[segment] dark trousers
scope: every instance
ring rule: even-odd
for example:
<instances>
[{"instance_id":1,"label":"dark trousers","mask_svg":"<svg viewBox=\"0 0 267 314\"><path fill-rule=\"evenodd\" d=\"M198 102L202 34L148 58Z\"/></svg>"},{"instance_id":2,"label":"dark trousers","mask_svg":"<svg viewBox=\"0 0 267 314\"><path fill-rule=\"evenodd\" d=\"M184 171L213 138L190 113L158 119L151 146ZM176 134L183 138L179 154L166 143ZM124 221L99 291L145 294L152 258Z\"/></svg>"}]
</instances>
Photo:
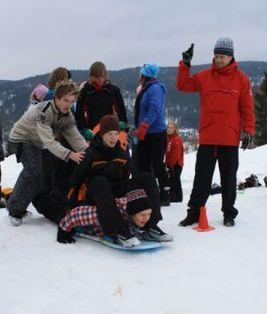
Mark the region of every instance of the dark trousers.
<instances>
[{"instance_id":1,"label":"dark trousers","mask_svg":"<svg viewBox=\"0 0 267 314\"><path fill-rule=\"evenodd\" d=\"M67 162L55 156L49 151L45 148L42 152L43 156L43 174L44 180L45 190L50 191L54 190L59 191L64 194L68 194L68 184L70 175L73 170L76 164L70 160Z\"/></svg>"},{"instance_id":2,"label":"dark trousers","mask_svg":"<svg viewBox=\"0 0 267 314\"><path fill-rule=\"evenodd\" d=\"M134 189L139 187L144 189L151 203L152 207L152 213L150 219L147 223L147 226L153 226L157 224L160 220L162 220L161 210L160 197L158 186L155 178L151 173L147 172L143 173L135 176L131 179L128 182L127 191L130 191Z\"/></svg>"},{"instance_id":3,"label":"dark trousers","mask_svg":"<svg viewBox=\"0 0 267 314\"><path fill-rule=\"evenodd\" d=\"M183 200L183 196L181 182L181 178L180 178L183 167L178 164L171 168L169 168L170 187L170 201L173 202L182 202Z\"/></svg>"},{"instance_id":4,"label":"dark trousers","mask_svg":"<svg viewBox=\"0 0 267 314\"><path fill-rule=\"evenodd\" d=\"M169 182L165 166L164 160L164 156L166 151L167 141L167 136L166 131L160 133L146 134L144 141L138 141L136 149L136 153L137 165L139 173L148 172L152 171L154 175L158 180L160 189L163 190L164 187L169 186Z\"/></svg>"},{"instance_id":5,"label":"dark trousers","mask_svg":"<svg viewBox=\"0 0 267 314\"><path fill-rule=\"evenodd\" d=\"M41 192L33 199L32 203L36 210L46 218L49 220L58 224L62 218L66 215L67 211L72 207L69 204L65 195L57 191L53 191L51 192L46 190Z\"/></svg>"},{"instance_id":6,"label":"dark trousers","mask_svg":"<svg viewBox=\"0 0 267 314\"><path fill-rule=\"evenodd\" d=\"M120 229L125 225L125 221L121 215L118 208L116 204L114 192L108 180L104 177L100 176L90 180L90 184L88 188L86 197L90 202L95 204L97 208L97 216L102 229L104 234L110 234Z\"/></svg>"},{"instance_id":7,"label":"dark trousers","mask_svg":"<svg viewBox=\"0 0 267 314\"><path fill-rule=\"evenodd\" d=\"M102 229L105 234L110 234L118 230L124 226L126 222L121 215L116 205L115 197L114 192L111 187L109 181L104 177L97 177L91 181L87 191L87 198L93 200L97 208L97 216ZM143 188L151 202L152 206L152 214L147 226L153 226L159 222L162 218L160 210L160 205L159 192L157 184L155 178L149 173L145 173L136 176L128 181L125 186L125 194L129 191L138 188Z\"/></svg>"},{"instance_id":8,"label":"dark trousers","mask_svg":"<svg viewBox=\"0 0 267 314\"><path fill-rule=\"evenodd\" d=\"M239 212L233 207L236 199L236 175L238 167L238 147L228 146L200 145L198 149L193 187L188 205L192 211L199 211L200 207L205 205L211 190L212 179L217 159L218 162L221 180L222 192L222 210L225 216L235 218Z\"/></svg>"},{"instance_id":9,"label":"dark trousers","mask_svg":"<svg viewBox=\"0 0 267 314\"><path fill-rule=\"evenodd\" d=\"M20 151L20 161L22 162L23 168L17 180L12 193L7 203L7 207L11 215L16 216L21 216L25 213L28 206L43 188L44 184L43 185L42 158L42 150L28 144L21 144Z\"/></svg>"}]
</instances>

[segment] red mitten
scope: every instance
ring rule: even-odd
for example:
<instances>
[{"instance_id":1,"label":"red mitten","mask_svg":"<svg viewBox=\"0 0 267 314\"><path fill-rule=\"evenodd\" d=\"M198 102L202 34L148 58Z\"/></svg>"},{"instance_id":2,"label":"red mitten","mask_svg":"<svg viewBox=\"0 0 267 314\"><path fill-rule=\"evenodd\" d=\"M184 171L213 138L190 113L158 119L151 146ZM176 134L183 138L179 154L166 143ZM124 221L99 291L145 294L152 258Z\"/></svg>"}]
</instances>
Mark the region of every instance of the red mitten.
<instances>
[{"instance_id":1,"label":"red mitten","mask_svg":"<svg viewBox=\"0 0 267 314\"><path fill-rule=\"evenodd\" d=\"M147 123L143 122L139 125L139 126L137 130L136 129L135 134L140 141L143 141L145 138L146 133L149 126Z\"/></svg>"}]
</instances>

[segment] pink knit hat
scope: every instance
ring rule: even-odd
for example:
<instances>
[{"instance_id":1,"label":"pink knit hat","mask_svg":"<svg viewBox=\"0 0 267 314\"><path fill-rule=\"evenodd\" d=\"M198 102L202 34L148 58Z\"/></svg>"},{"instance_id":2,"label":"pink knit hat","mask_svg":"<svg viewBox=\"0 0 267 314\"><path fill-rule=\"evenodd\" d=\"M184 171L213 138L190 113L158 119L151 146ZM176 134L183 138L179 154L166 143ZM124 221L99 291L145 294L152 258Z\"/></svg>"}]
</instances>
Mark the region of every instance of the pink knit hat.
<instances>
[{"instance_id":1,"label":"pink knit hat","mask_svg":"<svg viewBox=\"0 0 267 314\"><path fill-rule=\"evenodd\" d=\"M39 84L34 88L33 93L34 97L35 95L36 100L41 101L42 101L44 97L48 91L48 89L45 85L41 84Z\"/></svg>"}]
</instances>

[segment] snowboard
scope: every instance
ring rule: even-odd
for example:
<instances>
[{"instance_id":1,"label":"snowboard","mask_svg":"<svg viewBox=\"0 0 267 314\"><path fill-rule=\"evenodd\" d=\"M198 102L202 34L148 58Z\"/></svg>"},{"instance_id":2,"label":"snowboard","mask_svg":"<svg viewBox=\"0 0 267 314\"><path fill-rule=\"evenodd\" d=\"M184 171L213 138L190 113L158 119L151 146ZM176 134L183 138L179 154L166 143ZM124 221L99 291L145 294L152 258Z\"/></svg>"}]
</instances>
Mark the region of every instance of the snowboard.
<instances>
[{"instance_id":1,"label":"snowboard","mask_svg":"<svg viewBox=\"0 0 267 314\"><path fill-rule=\"evenodd\" d=\"M108 247L115 249L127 251L144 251L153 250L162 247L162 244L158 242L146 241L141 241L140 245L128 248L122 246L118 244L114 243L112 239L106 236L104 237L99 237L91 235L81 232L78 231L74 234L78 237L94 241L102 244Z\"/></svg>"}]
</instances>

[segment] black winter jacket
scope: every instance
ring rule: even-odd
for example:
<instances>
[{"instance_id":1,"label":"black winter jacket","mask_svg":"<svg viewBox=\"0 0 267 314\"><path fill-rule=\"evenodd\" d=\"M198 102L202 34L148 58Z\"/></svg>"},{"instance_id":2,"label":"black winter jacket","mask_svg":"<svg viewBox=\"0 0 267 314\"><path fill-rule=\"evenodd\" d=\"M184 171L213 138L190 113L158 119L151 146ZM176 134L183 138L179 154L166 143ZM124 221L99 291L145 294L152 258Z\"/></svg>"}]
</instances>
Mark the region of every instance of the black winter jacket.
<instances>
[{"instance_id":1,"label":"black winter jacket","mask_svg":"<svg viewBox=\"0 0 267 314\"><path fill-rule=\"evenodd\" d=\"M102 138L97 134L92 141L90 147L85 150L86 154L84 159L73 171L70 177L69 184L70 189L77 187L79 187L82 183L86 183L88 187L91 181L95 178L101 176L106 177L110 183L112 187L116 188L116 186L120 185L125 184L129 177L129 163L128 165L129 158L127 152L121 149L119 140L114 148L109 148L104 146Z\"/></svg>"},{"instance_id":2,"label":"black winter jacket","mask_svg":"<svg viewBox=\"0 0 267 314\"><path fill-rule=\"evenodd\" d=\"M127 116L125 107L124 102L122 96L118 87L110 83L106 84L101 90L96 90L94 86L88 81L81 90L78 96L76 107L75 118L77 122L77 126L80 131L84 131L86 129L93 129L99 122L104 115L116 113L120 121L123 121L127 123Z\"/></svg>"}]
</instances>

